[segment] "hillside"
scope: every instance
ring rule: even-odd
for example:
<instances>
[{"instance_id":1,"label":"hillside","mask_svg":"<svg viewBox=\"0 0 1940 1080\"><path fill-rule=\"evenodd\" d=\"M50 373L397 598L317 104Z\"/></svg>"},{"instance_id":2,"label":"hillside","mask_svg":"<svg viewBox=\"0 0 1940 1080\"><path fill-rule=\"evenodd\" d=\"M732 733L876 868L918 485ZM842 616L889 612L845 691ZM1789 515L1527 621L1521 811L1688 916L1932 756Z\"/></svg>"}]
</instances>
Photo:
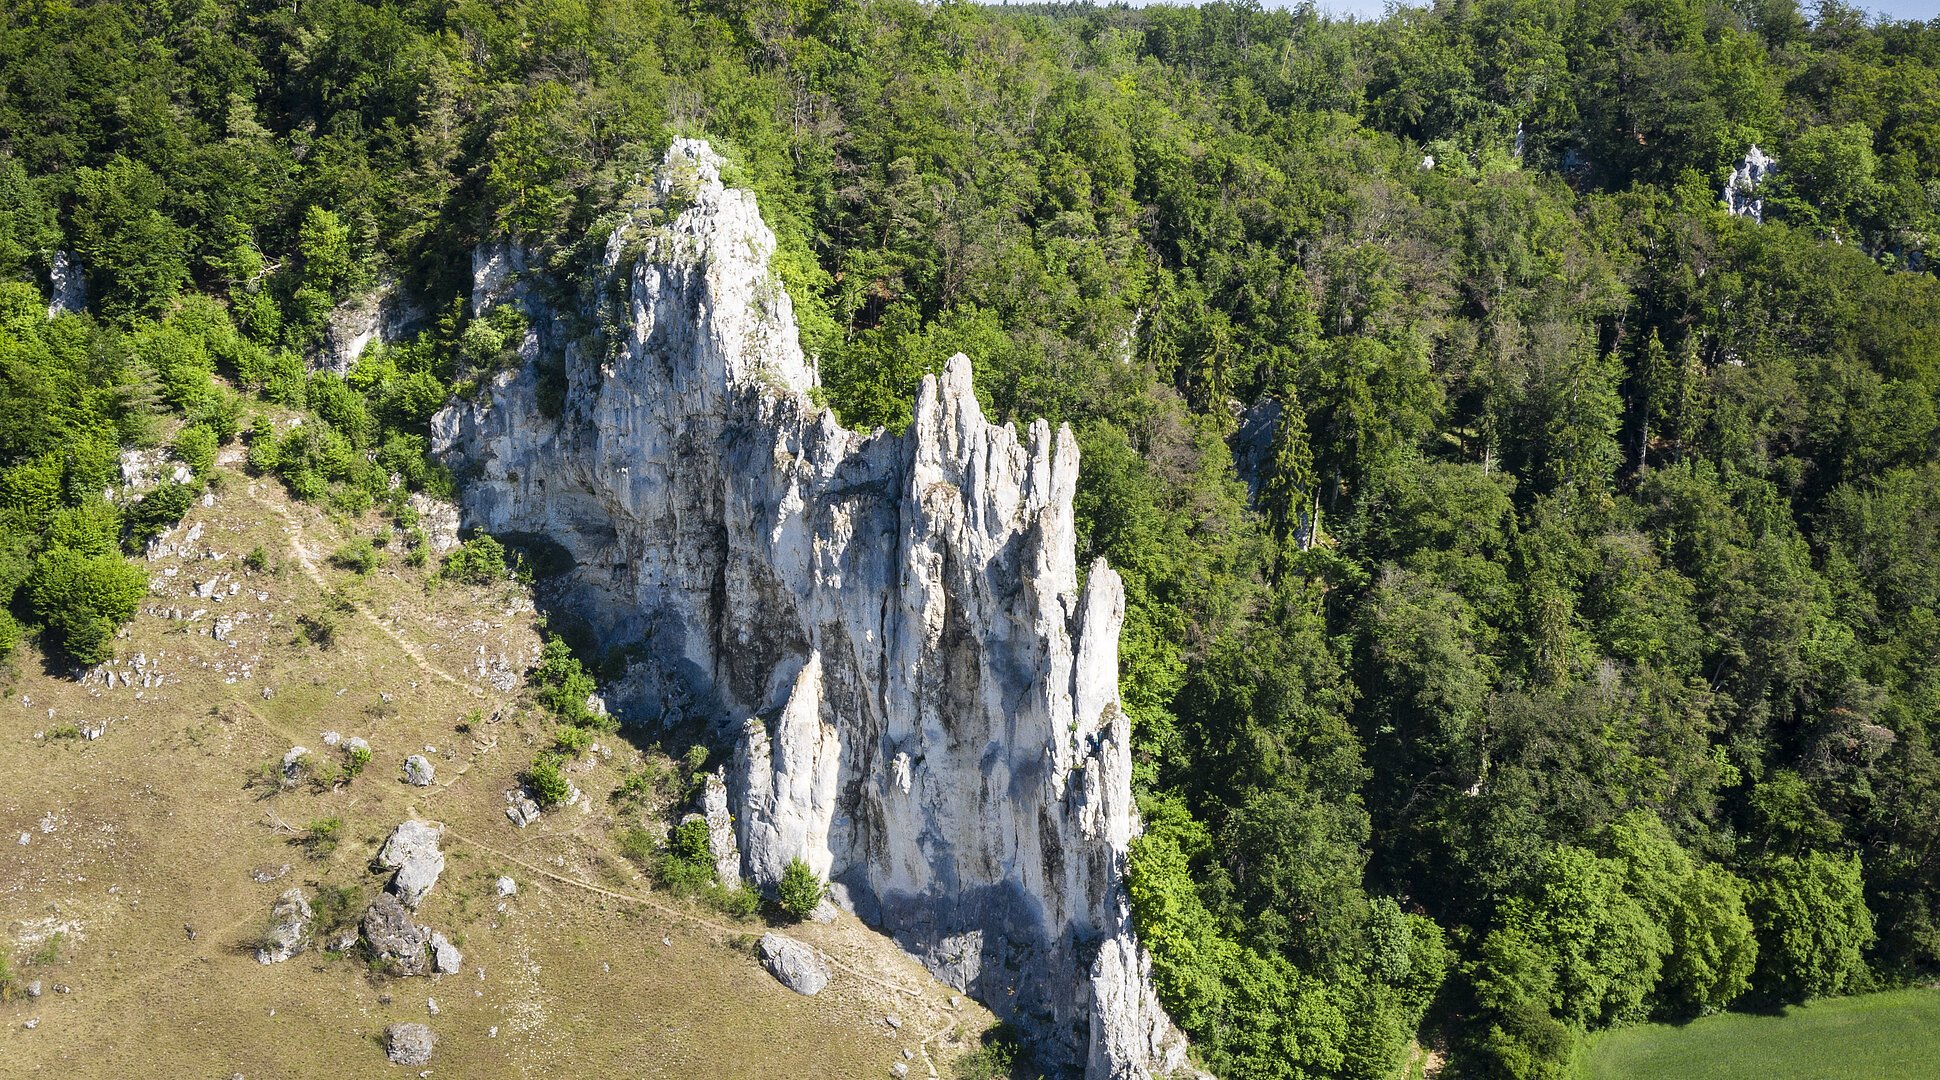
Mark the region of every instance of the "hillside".
<instances>
[{"instance_id":1,"label":"hillside","mask_svg":"<svg viewBox=\"0 0 1940 1080\"><path fill-rule=\"evenodd\" d=\"M326 1077L377 1074L387 1067L378 1036L391 1021L427 1021L438 1035L434 1072L480 1078L572 1075L885 1077L906 1047L945 1075L993 1022L987 1012L938 984L887 940L848 918L789 930L829 954L837 970L827 991L807 998L776 984L751 955L764 920L730 916L657 888L617 848L624 827L654 824L653 813L609 798L644 752L625 736L611 736L571 774L584 799L519 830L507 819L505 794L551 727L524 695L522 674L540 647L529 591L511 580L487 589L442 581L391 556L366 576L331 566L328 555L355 537L403 539L378 519L328 517L241 471L236 458L217 468L213 504L195 507L139 564L155 581L117 646L118 660L79 680L44 672L30 651L0 710L1 914L17 985L0 1007L8 1034L5 1075ZM251 955L277 896L291 886L351 888L367 901L385 880L367 868L381 840L407 816L442 821L449 865L418 914L463 950L461 972L427 977L384 977L353 956L312 951L266 966ZM334 787L266 781L293 745L326 754L325 731L367 738L374 754L365 772ZM305 829L325 817L342 822L333 851L304 846ZM434 785L407 785L400 768L413 752L434 762ZM335 623L327 648L299 639L299 616ZM518 883L514 896L497 895L501 874ZM267 558L261 570L243 563L259 547Z\"/></svg>"}]
</instances>

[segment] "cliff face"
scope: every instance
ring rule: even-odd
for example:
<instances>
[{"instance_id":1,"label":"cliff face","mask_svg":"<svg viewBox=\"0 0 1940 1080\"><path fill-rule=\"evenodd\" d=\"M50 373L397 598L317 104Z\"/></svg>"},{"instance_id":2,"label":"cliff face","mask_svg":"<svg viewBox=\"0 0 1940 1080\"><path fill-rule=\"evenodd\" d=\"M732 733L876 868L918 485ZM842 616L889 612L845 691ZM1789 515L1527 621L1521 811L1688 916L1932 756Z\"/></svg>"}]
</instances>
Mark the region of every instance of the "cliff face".
<instances>
[{"instance_id":1,"label":"cliff face","mask_svg":"<svg viewBox=\"0 0 1940 1080\"><path fill-rule=\"evenodd\" d=\"M640 644L643 658L615 695L639 716L703 713L736 747L727 787L745 876L769 886L798 855L833 880L837 902L890 933L937 974L1025 1027L1046 1059L1092 1078L1148 1076L1181 1065L1184 1044L1156 1002L1120 885L1127 847L1138 826L1130 794L1128 728L1115 688L1123 590L1102 560L1078 583L1072 502L1079 461L1072 433L1036 422L1022 435L984 420L964 357L923 383L909 430L901 436L849 432L810 398L818 377L798 344L789 298L767 268L774 242L749 193L725 188L707 145L686 140L674 145L654 182L671 220L622 226L606 249L607 289L572 312L549 309L530 282L515 280L516 252L484 251L476 261L479 303L518 302L533 320L526 366L496 382L484 402L451 408L437 418L438 447L459 473L466 519L493 532L540 534L572 557L565 602L611 644Z\"/></svg>"}]
</instances>

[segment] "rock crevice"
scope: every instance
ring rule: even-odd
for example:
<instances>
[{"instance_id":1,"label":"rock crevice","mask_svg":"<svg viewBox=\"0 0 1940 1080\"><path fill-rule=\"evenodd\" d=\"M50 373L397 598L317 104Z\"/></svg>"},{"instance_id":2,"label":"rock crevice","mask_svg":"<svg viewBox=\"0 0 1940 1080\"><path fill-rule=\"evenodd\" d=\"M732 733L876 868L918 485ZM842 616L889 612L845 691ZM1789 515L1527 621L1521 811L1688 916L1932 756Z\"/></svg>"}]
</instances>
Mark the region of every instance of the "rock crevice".
<instances>
[{"instance_id":1,"label":"rock crevice","mask_svg":"<svg viewBox=\"0 0 1940 1080\"><path fill-rule=\"evenodd\" d=\"M939 975L1027 1029L1046 1062L1089 1078L1156 1076L1183 1064L1183 1041L1157 1004L1121 886L1127 848L1138 827L1130 790L1129 730L1116 693L1122 584L1101 560L1079 581L1073 508L1079 458L1072 432L1037 421L1022 432L986 421L963 356L923 381L907 433L854 433L816 403L817 371L799 345L789 297L768 266L775 242L748 193L726 187L707 144L686 139L672 146L649 198L670 214L621 224L606 247L603 284L573 312L550 307L531 278L491 272L517 258L500 251L480 257L475 301L520 303L530 321L526 365L436 419L436 445L460 477L466 522L496 532L544 535L571 558L559 601L610 645L636 645L644 658L608 696L632 718L675 724L701 719L735 749L725 782L742 876L767 888L796 857L831 879L838 903L888 932ZM563 366L566 392L540 392Z\"/></svg>"}]
</instances>

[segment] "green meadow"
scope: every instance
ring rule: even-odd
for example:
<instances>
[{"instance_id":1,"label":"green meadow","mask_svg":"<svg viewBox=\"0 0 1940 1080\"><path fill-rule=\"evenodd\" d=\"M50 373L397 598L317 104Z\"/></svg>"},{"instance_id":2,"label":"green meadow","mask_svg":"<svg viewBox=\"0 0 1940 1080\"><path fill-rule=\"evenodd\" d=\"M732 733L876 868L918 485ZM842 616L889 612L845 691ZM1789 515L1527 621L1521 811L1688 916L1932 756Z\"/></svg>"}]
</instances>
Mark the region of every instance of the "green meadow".
<instances>
[{"instance_id":1,"label":"green meadow","mask_svg":"<svg viewBox=\"0 0 1940 1080\"><path fill-rule=\"evenodd\" d=\"M1582 1080L1893 1080L1940 1076L1940 990L1918 989L1825 1000L1787 1009L1781 1014L1722 1014L1681 1025L1652 1025L1612 1030L1594 1037L1584 1054Z\"/></svg>"}]
</instances>

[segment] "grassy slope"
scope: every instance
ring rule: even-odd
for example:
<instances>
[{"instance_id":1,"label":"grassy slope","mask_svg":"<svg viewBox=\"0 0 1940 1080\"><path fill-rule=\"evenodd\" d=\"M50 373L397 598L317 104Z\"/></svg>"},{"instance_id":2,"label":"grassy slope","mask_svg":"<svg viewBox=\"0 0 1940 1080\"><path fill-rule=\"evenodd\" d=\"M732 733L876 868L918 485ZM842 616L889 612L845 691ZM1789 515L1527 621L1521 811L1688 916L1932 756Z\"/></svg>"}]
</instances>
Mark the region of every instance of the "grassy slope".
<instances>
[{"instance_id":1,"label":"grassy slope","mask_svg":"<svg viewBox=\"0 0 1940 1080\"><path fill-rule=\"evenodd\" d=\"M559 1076L885 1077L905 1047L929 1053L945 1076L960 1032L973 1036L992 1022L988 1012L952 996L892 945L852 920L795 929L841 964L829 989L813 999L792 994L764 975L750 954L760 920L734 921L654 891L631 864L614 854L611 832L640 818L605 799L636 750L612 736L573 776L590 800L518 831L503 817L503 794L547 735L547 725L479 673L479 660L500 657L521 672L539 645L530 600L519 588L430 587L427 573L391 562L364 580L329 566L325 554L377 522L335 523L229 463L214 506L198 506L168 539L179 545L200 524L188 551L147 561L155 590L119 648L118 672L141 653L162 685L108 688L99 676L78 682L48 675L29 650L0 705L0 949L51 992L37 1000L0 1001L0 1076L288 1078L386 1074L377 1035L392 1020L427 1020L442 1040L432 1066L441 1075L485 1078ZM354 960L309 951L284 964L259 966L244 948L275 896L295 883L380 884L365 866L390 827L414 812L446 823L448 867L420 916L462 945L466 966L459 976L386 980ZM321 751L322 730L368 737L376 754L368 772L341 788L279 791L248 779L296 743ZM332 589L354 599L329 650L296 641L296 616L325 610ZM330 815L344 820L340 849L316 860L292 843L292 829ZM401 760L416 751L434 758L438 784L421 790L400 781ZM96 741L46 737L64 726L107 721ZM260 544L272 558L267 573L247 573L240 556ZM211 579L242 588L218 602L191 592ZM500 902L491 885L502 872L519 880L518 896ZM223 643L210 633L218 616L242 616ZM289 866L274 883L252 881L251 868ZM41 939L55 926L67 930L55 950ZM468 733L454 729L473 709L483 714ZM899 1033L882 1022L890 1010L905 1020Z\"/></svg>"},{"instance_id":2,"label":"grassy slope","mask_svg":"<svg viewBox=\"0 0 1940 1080\"><path fill-rule=\"evenodd\" d=\"M1940 990L1919 989L1826 1000L1788 1010L1782 1015L1727 1014L1705 1018L1683 1026L1649 1025L1599 1034L1587 1050L1583 1074L1586 1080L1884 1080L1940 1076Z\"/></svg>"}]
</instances>

